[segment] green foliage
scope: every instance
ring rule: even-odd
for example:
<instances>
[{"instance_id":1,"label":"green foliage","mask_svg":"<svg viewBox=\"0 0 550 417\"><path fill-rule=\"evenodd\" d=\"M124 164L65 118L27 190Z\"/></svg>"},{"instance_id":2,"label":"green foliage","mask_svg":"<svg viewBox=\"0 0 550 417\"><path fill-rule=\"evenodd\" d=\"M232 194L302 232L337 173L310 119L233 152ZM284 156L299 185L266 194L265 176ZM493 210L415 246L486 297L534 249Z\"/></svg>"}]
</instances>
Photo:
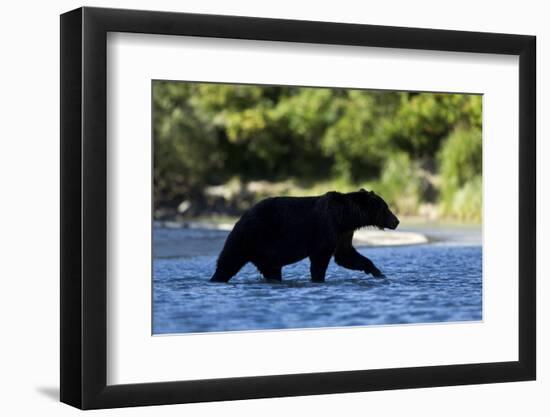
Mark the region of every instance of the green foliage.
<instances>
[{"instance_id":1,"label":"green foliage","mask_svg":"<svg viewBox=\"0 0 550 417\"><path fill-rule=\"evenodd\" d=\"M380 179L374 186L384 198L396 211L402 214L415 214L421 201L421 184L420 171L417 165L412 161L407 153L399 152L389 157L386 161Z\"/></svg>"},{"instance_id":2,"label":"green foliage","mask_svg":"<svg viewBox=\"0 0 550 417\"><path fill-rule=\"evenodd\" d=\"M477 176L468 181L453 195L450 203L449 212L453 217L466 221L481 221L482 211L482 180L481 176Z\"/></svg>"},{"instance_id":3,"label":"green foliage","mask_svg":"<svg viewBox=\"0 0 550 417\"><path fill-rule=\"evenodd\" d=\"M415 157L431 157L438 151L442 142L456 126L461 125L469 127L481 127L481 96L457 94L425 93L411 93L409 94L401 94L401 104L393 118L385 121L386 133L397 147L408 152Z\"/></svg>"},{"instance_id":4,"label":"green foliage","mask_svg":"<svg viewBox=\"0 0 550 417\"><path fill-rule=\"evenodd\" d=\"M476 192L476 178L481 175L481 96L456 94L391 92L326 88L288 87L154 81L153 85L154 185L156 206L176 205L183 200L200 200L207 186L224 184L232 179L244 184L251 181L292 182L294 189L287 194L315 192L331 187L344 191L353 188L358 184L370 184L401 213L414 213L423 201L440 200L446 215L473 217L471 208L461 201ZM425 190L426 169L432 177L441 176L441 187L435 187L440 196L429 195Z\"/></svg>"},{"instance_id":5,"label":"green foliage","mask_svg":"<svg viewBox=\"0 0 550 417\"><path fill-rule=\"evenodd\" d=\"M448 137L438 155L440 166L441 186L440 186L442 209L447 214L469 219L479 219L481 215L480 210L476 215L472 213L472 205L481 208L481 190L482 158L482 132L477 128L466 129L459 127ZM477 189L480 196L470 203L464 199L471 198Z\"/></svg>"},{"instance_id":6,"label":"green foliage","mask_svg":"<svg viewBox=\"0 0 550 417\"><path fill-rule=\"evenodd\" d=\"M218 147L218 139L215 128L205 115L195 111L190 102L192 85L162 82L156 84L153 92L154 108L154 165L155 199L159 201L169 201L176 200L183 195L190 194L208 182L213 169L218 169L222 167L226 157L222 149Z\"/></svg>"},{"instance_id":7,"label":"green foliage","mask_svg":"<svg viewBox=\"0 0 550 417\"><path fill-rule=\"evenodd\" d=\"M323 149L326 155L331 155L334 161L333 170L334 174L352 182L357 182L363 179L376 177L379 173L385 158L393 151L389 147L387 136L383 130L384 120L391 117L398 105L399 95L395 93L387 93L356 90L349 90L339 104L340 115L326 131L322 139Z\"/></svg>"}]
</instances>

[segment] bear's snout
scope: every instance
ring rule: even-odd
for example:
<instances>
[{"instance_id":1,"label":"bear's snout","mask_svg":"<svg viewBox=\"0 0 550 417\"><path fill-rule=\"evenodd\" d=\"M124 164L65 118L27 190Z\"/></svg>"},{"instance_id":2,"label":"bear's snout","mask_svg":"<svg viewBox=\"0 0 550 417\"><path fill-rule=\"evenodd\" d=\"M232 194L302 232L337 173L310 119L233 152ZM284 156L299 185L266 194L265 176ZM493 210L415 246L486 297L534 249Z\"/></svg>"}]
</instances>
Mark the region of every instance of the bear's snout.
<instances>
[{"instance_id":1,"label":"bear's snout","mask_svg":"<svg viewBox=\"0 0 550 417\"><path fill-rule=\"evenodd\" d=\"M392 213L390 213L387 224L387 228L394 230L398 227L399 223L400 223L398 218Z\"/></svg>"}]
</instances>

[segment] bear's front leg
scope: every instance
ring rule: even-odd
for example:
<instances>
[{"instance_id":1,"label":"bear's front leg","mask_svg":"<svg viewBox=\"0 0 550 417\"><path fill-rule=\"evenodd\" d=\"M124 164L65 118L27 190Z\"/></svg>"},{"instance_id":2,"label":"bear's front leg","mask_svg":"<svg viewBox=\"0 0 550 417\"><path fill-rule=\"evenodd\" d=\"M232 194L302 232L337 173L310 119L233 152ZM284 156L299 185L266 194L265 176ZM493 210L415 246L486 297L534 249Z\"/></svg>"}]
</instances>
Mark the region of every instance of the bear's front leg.
<instances>
[{"instance_id":1,"label":"bear's front leg","mask_svg":"<svg viewBox=\"0 0 550 417\"><path fill-rule=\"evenodd\" d=\"M378 278L386 277L374 264L370 259L358 253L355 248L351 244L351 237L340 240L334 255L335 261L337 264L347 269L364 271L365 273L369 273Z\"/></svg>"},{"instance_id":2,"label":"bear's front leg","mask_svg":"<svg viewBox=\"0 0 550 417\"><path fill-rule=\"evenodd\" d=\"M324 282L327 268L330 261L331 255L330 253L323 253L321 254L317 254L310 256L310 266L311 280L314 282Z\"/></svg>"},{"instance_id":3,"label":"bear's front leg","mask_svg":"<svg viewBox=\"0 0 550 417\"><path fill-rule=\"evenodd\" d=\"M365 257L367 267L365 268L364 272L372 274L374 278L386 278L385 274L380 271L371 260Z\"/></svg>"}]
</instances>

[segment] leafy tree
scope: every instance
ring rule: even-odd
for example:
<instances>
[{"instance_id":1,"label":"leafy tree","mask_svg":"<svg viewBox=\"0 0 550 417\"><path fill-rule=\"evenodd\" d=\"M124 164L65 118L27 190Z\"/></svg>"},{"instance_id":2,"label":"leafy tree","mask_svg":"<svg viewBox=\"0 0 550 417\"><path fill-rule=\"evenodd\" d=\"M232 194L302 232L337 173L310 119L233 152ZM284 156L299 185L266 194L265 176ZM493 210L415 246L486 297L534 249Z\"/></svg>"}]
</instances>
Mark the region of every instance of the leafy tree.
<instances>
[{"instance_id":1,"label":"leafy tree","mask_svg":"<svg viewBox=\"0 0 550 417\"><path fill-rule=\"evenodd\" d=\"M184 199L201 200L206 186L223 184L235 180L243 182L254 180L281 181L292 180L299 186L317 189L316 184L338 183L341 189L367 183L376 185L378 191L402 212L412 212L424 201L440 201L446 214L458 216L461 211L473 212L477 209L456 203L459 199L474 201L473 194L480 193L481 148L482 101L479 95L374 91L350 89L266 86L154 81L153 86L154 184L156 206L176 205ZM427 188L423 185L428 177L441 178Z\"/></svg>"}]
</instances>

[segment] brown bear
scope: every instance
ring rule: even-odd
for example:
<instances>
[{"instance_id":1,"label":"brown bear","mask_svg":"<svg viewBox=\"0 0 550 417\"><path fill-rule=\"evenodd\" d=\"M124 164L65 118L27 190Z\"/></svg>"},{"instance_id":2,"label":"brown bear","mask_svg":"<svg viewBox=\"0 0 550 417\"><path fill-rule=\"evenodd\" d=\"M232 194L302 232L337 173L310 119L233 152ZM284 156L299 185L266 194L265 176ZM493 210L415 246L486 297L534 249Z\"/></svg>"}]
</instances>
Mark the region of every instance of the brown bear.
<instances>
[{"instance_id":1,"label":"brown bear","mask_svg":"<svg viewBox=\"0 0 550 417\"><path fill-rule=\"evenodd\" d=\"M329 192L321 196L307 197L275 197L266 199L258 203L244 213L227 238L224 246L218 258L216 270L210 281L215 282L227 282L248 262L252 262L267 280L282 281L282 267L309 257L311 280L315 282L324 282L327 267L332 256L337 264L345 268L363 271L376 277L384 276L371 260L358 253L352 245L353 231L366 226L394 229L398 226L399 221L382 198L374 193L362 190L348 193Z\"/></svg>"}]
</instances>

